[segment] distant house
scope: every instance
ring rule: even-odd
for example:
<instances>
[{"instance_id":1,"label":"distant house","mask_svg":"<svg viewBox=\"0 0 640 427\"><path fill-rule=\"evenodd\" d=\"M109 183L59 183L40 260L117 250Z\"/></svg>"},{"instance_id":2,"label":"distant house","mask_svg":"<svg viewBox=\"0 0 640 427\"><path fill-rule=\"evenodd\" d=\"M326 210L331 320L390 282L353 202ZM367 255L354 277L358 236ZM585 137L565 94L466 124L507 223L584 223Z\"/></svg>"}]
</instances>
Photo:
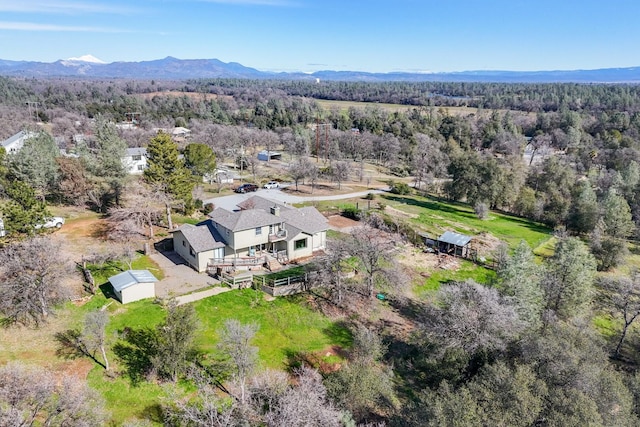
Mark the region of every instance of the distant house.
<instances>
[{"instance_id":1,"label":"distant house","mask_svg":"<svg viewBox=\"0 0 640 427\"><path fill-rule=\"evenodd\" d=\"M257 156L259 160L264 161L277 160L281 160L282 156L281 152L263 150L259 152Z\"/></svg>"},{"instance_id":2,"label":"distant house","mask_svg":"<svg viewBox=\"0 0 640 427\"><path fill-rule=\"evenodd\" d=\"M2 219L0 219L0 237L4 237L6 236L6 232L4 227L4 223Z\"/></svg>"},{"instance_id":3,"label":"distant house","mask_svg":"<svg viewBox=\"0 0 640 427\"><path fill-rule=\"evenodd\" d=\"M191 132L191 130L183 127L174 127L171 132L172 137L177 138L187 138Z\"/></svg>"},{"instance_id":4,"label":"distant house","mask_svg":"<svg viewBox=\"0 0 640 427\"><path fill-rule=\"evenodd\" d=\"M155 298L155 284L158 280L152 273L147 270L129 270L108 278L112 286L116 297L124 304L148 298Z\"/></svg>"},{"instance_id":5,"label":"distant house","mask_svg":"<svg viewBox=\"0 0 640 427\"><path fill-rule=\"evenodd\" d=\"M207 271L207 267L218 266L260 266L271 258L283 262L311 256L316 251L326 248L326 234L328 223L325 217L313 207L296 208L254 195L239 205L240 211L233 212L220 208L216 209L209 215L210 219L196 225L185 224L173 231L174 250L193 268L199 272Z\"/></svg>"},{"instance_id":6,"label":"distant house","mask_svg":"<svg viewBox=\"0 0 640 427\"><path fill-rule=\"evenodd\" d=\"M219 184L233 184L234 178L230 171L221 169L217 169L211 174L205 174L202 181L210 184L218 183Z\"/></svg>"},{"instance_id":7,"label":"distant house","mask_svg":"<svg viewBox=\"0 0 640 427\"><path fill-rule=\"evenodd\" d=\"M125 156L122 160L123 165L129 174L142 174L148 166L147 159L147 149L143 147L137 147L135 148L127 148Z\"/></svg>"},{"instance_id":8,"label":"distant house","mask_svg":"<svg viewBox=\"0 0 640 427\"><path fill-rule=\"evenodd\" d=\"M5 150L7 154L12 154L18 152L24 145L27 140L37 135L33 132L21 131L14 135L9 138L5 140L0 144Z\"/></svg>"}]
</instances>

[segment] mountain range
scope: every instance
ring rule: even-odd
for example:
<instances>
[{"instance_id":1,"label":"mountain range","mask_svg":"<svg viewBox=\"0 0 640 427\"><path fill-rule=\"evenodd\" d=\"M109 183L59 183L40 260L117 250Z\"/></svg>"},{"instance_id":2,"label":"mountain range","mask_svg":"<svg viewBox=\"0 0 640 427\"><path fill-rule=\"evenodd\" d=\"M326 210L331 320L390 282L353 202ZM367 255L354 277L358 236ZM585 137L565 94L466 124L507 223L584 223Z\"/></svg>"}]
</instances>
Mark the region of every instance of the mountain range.
<instances>
[{"instance_id":1,"label":"mountain range","mask_svg":"<svg viewBox=\"0 0 640 427\"><path fill-rule=\"evenodd\" d=\"M216 59L179 59L172 57L150 61L106 63L90 55L48 63L44 62L0 60L0 76L41 77L127 78L132 79L175 79L220 78L302 80L317 81L327 80L337 81L387 82L392 81L422 82L426 81L459 82L510 82L515 83L526 82L535 83L558 82L593 83L640 83L640 67L596 69L592 70L540 71L472 71L425 73L395 72L389 73L374 73L355 71L319 71L314 73L284 72L279 73L262 71L233 62L226 63Z\"/></svg>"}]
</instances>

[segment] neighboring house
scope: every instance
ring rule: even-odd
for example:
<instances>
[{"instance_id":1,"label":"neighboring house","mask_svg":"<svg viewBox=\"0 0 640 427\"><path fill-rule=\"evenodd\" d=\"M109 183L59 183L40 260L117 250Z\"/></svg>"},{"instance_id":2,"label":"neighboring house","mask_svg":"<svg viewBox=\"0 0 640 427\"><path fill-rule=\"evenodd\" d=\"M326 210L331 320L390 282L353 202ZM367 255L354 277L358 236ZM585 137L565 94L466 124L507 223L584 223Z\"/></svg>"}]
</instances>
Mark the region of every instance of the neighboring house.
<instances>
[{"instance_id":1,"label":"neighboring house","mask_svg":"<svg viewBox=\"0 0 640 427\"><path fill-rule=\"evenodd\" d=\"M210 184L218 183L216 184L231 184L235 181L230 171L220 169L216 169L212 174L205 174L202 181Z\"/></svg>"},{"instance_id":2,"label":"neighboring house","mask_svg":"<svg viewBox=\"0 0 640 427\"><path fill-rule=\"evenodd\" d=\"M155 284L158 280L152 273L147 270L129 270L108 278L118 299L124 304L143 299L150 298L155 298Z\"/></svg>"},{"instance_id":3,"label":"neighboring house","mask_svg":"<svg viewBox=\"0 0 640 427\"><path fill-rule=\"evenodd\" d=\"M174 127L171 132L172 137L177 138L186 138L190 135L191 131L192 130L182 127Z\"/></svg>"},{"instance_id":4,"label":"neighboring house","mask_svg":"<svg viewBox=\"0 0 640 427\"><path fill-rule=\"evenodd\" d=\"M6 232L4 227L4 223L2 219L0 219L0 237L4 237L6 236Z\"/></svg>"},{"instance_id":5,"label":"neighboring house","mask_svg":"<svg viewBox=\"0 0 640 427\"><path fill-rule=\"evenodd\" d=\"M23 131L18 132L18 133L3 141L2 141L1 145L5 150L7 154L17 153L24 145L25 141L37 135L33 132Z\"/></svg>"},{"instance_id":6,"label":"neighboring house","mask_svg":"<svg viewBox=\"0 0 640 427\"><path fill-rule=\"evenodd\" d=\"M127 148L125 156L122 160L123 165L126 169L127 173L132 174L142 174L148 166L147 159L147 149L143 147L138 147L134 148Z\"/></svg>"},{"instance_id":7,"label":"neighboring house","mask_svg":"<svg viewBox=\"0 0 640 427\"><path fill-rule=\"evenodd\" d=\"M240 211L233 212L220 208L216 209L209 215L210 219L196 225L185 224L173 232L174 250L198 272L205 272L208 266L225 265L251 265L252 260L261 265L260 259L266 260L268 256L283 262L311 256L314 251L323 250L326 246L326 234L328 223L325 217L313 207L294 208L259 196L253 196L239 205Z\"/></svg>"}]
</instances>

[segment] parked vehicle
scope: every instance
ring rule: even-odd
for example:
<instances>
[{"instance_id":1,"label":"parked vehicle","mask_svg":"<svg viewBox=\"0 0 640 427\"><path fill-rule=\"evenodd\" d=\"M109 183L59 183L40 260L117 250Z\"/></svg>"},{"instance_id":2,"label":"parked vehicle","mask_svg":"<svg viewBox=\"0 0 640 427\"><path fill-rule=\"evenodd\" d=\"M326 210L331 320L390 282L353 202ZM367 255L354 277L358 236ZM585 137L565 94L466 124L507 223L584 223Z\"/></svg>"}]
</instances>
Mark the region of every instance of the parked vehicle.
<instances>
[{"instance_id":1,"label":"parked vehicle","mask_svg":"<svg viewBox=\"0 0 640 427\"><path fill-rule=\"evenodd\" d=\"M237 188L235 190L236 193L241 193L254 192L258 190L259 188L256 184L246 183L241 185Z\"/></svg>"},{"instance_id":2,"label":"parked vehicle","mask_svg":"<svg viewBox=\"0 0 640 427\"><path fill-rule=\"evenodd\" d=\"M61 217L48 217L50 218L45 218L45 222L41 224L36 224L35 227L36 229L45 228L61 228L64 223L65 223L65 219Z\"/></svg>"},{"instance_id":3,"label":"parked vehicle","mask_svg":"<svg viewBox=\"0 0 640 427\"><path fill-rule=\"evenodd\" d=\"M263 185L264 190L265 189L276 189L280 187L279 183L276 181L270 181Z\"/></svg>"}]
</instances>

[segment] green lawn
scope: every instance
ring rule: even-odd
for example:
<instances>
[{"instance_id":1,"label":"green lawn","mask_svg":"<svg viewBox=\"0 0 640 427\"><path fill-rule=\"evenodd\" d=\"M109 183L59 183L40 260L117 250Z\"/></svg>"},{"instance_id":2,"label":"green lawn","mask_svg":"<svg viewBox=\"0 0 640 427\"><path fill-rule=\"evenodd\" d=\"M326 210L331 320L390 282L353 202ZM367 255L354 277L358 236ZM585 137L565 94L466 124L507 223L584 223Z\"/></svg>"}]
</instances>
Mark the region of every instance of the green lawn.
<instances>
[{"instance_id":1,"label":"green lawn","mask_svg":"<svg viewBox=\"0 0 640 427\"><path fill-rule=\"evenodd\" d=\"M478 283L490 285L496 276L495 271L477 265L470 261L462 260L460 268L456 270L444 270L438 269L434 270L432 274L421 283L415 286L414 290L417 295L423 295L432 293L438 290L442 284L450 282L457 282L464 281L468 279L472 279Z\"/></svg>"},{"instance_id":2,"label":"green lawn","mask_svg":"<svg viewBox=\"0 0 640 427\"><path fill-rule=\"evenodd\" d=\"M268 302L262 292L248 289L240 291L229 292L195 302L195 307L202 325L198 335L198 348L207 353L214 353L219 331L227 319L236 319L244 323L256 322L260 328L253 343L260 349L259 353L262 364L266 367L285 368L290 359L298 353L318 351L333 345L346 346L351 345L351 337L348 331L322 315L298 303L299 297L287 298L281 297Z\"/></svg>"},{"instance_id":3,"label":"green lawn","mask_svg":"<svg viewBox=\"0 0 640 427\"><path fill-rule=\"evenodd\" d=\"M486 231L499 239L508 243L510 247L514 247L523 239L534 249L550 239L552 230L545 226L525 219L496 212L491 212L488 220L479 220L470 206L460 203L442 201L432 197L387 195L382 196L388 206L416 216L410 221L423 231L438 236L448 229L452 229L462 234L475 235Z\"/></svg>"}]
</instances>

